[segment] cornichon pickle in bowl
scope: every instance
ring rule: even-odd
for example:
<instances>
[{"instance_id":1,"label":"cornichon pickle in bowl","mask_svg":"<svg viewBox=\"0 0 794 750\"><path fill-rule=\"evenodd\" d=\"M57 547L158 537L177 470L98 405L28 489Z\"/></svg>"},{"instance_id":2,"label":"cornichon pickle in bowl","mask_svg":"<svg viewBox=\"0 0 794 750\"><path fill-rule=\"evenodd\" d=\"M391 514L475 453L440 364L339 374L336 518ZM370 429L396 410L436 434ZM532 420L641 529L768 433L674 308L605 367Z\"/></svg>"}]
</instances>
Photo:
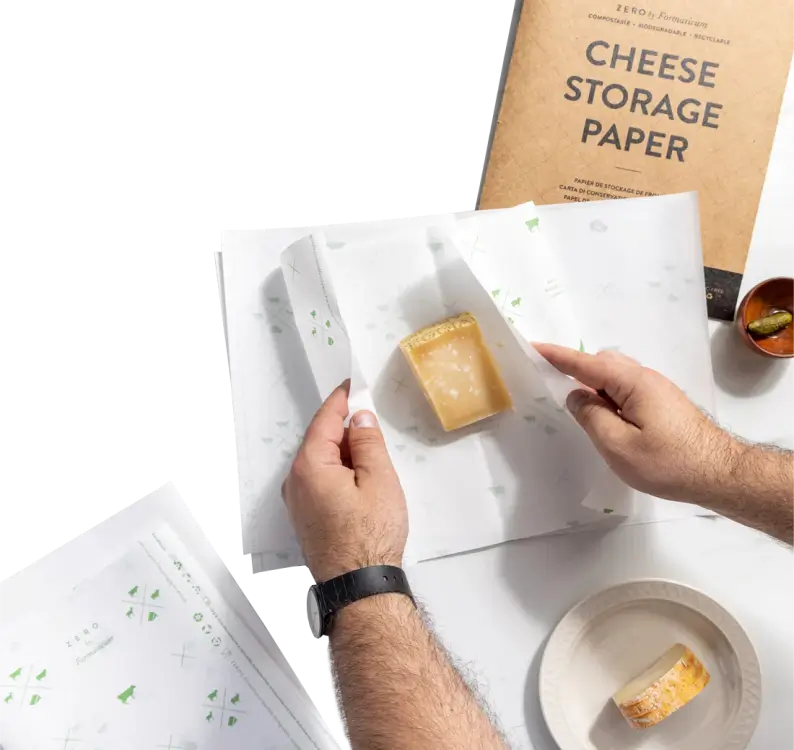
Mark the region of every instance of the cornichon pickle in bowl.
<instances>
[{"instance_id":1,"label":"cornichon pickle in bowl","mask_svg":"<svg viewBox=\"0 0 794 750\"><path fill-rule=\"evenodd\" d=\"M776 277L762 282L751 289L740 303L736 316L736 328L743 341L752 351L770 358L789 358L794 356L794 324L791 317L794 312L794 279L786 277Z\"/></svg>"},{"instance_id":2,"label":"cornichon pickle in bowl","mask_svg":"<svg viewBox=\"0 0 794 750\"><path fill-rule=\"evenodd\" d=\"M779 311L750 322L747 327L750 333L757 336L766 336L774 334L791 324L792 320L792 314L786 311Z\"/></svg>"}]
</instances>

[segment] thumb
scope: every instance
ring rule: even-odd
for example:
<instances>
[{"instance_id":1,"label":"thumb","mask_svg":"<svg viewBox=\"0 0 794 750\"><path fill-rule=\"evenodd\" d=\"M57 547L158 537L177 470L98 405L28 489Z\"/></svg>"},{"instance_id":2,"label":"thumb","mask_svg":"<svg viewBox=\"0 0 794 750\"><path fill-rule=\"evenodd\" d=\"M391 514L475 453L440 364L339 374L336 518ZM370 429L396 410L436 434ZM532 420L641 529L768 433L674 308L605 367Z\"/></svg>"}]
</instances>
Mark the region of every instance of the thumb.
<instances>
[{"instance_id":1,"label":"thumb","mask_svg":"<svg viewBox=\"0 0 794 750\"><path fill-rule=\"evenodd\" d=\"M368 411L359 411L352 416L348 432L348 442L351 464L358 479L366 481L370 478L379 476L384 472L391 472L393 468L377 419L373 413Z\"/></svg>"},{"instance_id":2,"label":"thumb","mask_svg":"<svg viewBox=\"0 0 794 750\"><path fill-rule=\"evenodd\" d=\"M630 431L634 426L627 423L619 416L613 407L599 395L593 392L581 389L573 390L568 396L566 404L576 420L585 431L595 445L602 453L606 452L611 453L624 441L628 439Z\"/></svg>"}]
</instances>

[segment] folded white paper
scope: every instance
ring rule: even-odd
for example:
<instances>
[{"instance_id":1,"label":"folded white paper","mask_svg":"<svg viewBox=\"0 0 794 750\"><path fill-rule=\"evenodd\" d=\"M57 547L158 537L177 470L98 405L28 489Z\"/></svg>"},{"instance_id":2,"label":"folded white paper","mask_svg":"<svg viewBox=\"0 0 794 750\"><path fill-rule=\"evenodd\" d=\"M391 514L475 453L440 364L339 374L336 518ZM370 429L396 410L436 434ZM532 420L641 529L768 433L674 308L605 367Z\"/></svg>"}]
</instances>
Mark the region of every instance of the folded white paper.
<instances>
[{"instance_id":1,"label":"folded white paper","mask_svg":"<svg viewBox=\"0 0 794 750\"><path fill-rule=\"evenodd\" d=\"M355 359L357 377L351 385L359 400L366 394L379 418L391 454L408 499L411 528L407 558L416 561L487 546L515 538L541 534L592 521L597 515L580 506L604 466L591 444L554 398L526 353L530 347L516 330L526 316L525 331L543 330L546 338L558 338L548 307L564 308L564 294L548 275L517 275L511 287L485 289L464 258L470 248L456 244L454 219L433 226L390 230L331 250L322 232L303 239L284 250L282 265L300 333L321 395L326 395L344 376L352 373L351 358ZM399 350L399 340L419 329L462 311L474 314L512 395L514 410L453 433L444 433ZM507 269L521 266L518 259L530 251L537 258L545 249L534 238L522 220L517 234L503 233L500 246L503 268L492 271L492 277L508 281ZM507 226L519 216L514 212L500 212L499 223ZM560 314L561 325L573 328L573 317ZM550 380L571 382L549 367ZM304 273L291 277L288 270L299 262Z\"/></svg>"}]
</instances>

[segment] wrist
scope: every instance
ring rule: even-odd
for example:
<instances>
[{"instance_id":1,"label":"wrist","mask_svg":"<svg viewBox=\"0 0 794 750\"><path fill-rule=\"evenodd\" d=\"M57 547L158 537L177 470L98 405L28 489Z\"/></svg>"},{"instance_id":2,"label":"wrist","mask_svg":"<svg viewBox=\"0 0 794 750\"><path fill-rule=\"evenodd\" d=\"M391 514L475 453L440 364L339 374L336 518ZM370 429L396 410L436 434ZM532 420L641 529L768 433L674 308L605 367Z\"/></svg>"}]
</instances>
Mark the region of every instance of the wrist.
<instances>
[{"instance_id":1,"label":"wrist","mask_svg":"<svg viewBox=\"0 0 794 750\"><path fill-rule=\"evenodd\" d=\"M409 619L417 616L417 607L406 594L391 592L364 598L348 605L337 613L333 629L330 634L330 641L332 645L340 639L345 639L352 633L357 633L374 635L379 632L393 632Z\"/></svg>"},{"instance_id":2,"label":"wrist","mask_svg":"<svg viewBox=\"0 0 794 750\"><path fill-rule=\"evenodd\" d=\"M318 556L309 561L308 565L316 583L322 583L345 574L362 568L381 565L387 565L397 567L402 567L402 554L380 553L364 551L358 553L344 554L337 553Z\"/></svg>"},{"instance_id":3,"label":"wrist","mask_svg":"<svg viewBox=\"0 0 794 750\"><path fill-rule=\"evenodd\" d=\"M757 447L744 443L726 432L720 430L723 438L722 444L710 459L711 470L708 475L703 477L697 492L696 502L705 508L712 510L719 511L725 498L747 490L748 470L754 459L754 453L758 451Z\"/></svg>"}]
</instances>

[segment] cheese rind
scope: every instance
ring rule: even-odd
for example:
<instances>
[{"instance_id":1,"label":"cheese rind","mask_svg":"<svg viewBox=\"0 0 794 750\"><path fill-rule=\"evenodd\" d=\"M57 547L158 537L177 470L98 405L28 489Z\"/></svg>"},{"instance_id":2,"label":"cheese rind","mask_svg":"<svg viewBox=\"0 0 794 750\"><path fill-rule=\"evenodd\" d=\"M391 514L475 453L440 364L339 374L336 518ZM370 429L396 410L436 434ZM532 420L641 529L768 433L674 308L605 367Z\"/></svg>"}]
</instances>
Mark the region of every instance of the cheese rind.
<instances>
[{"instance_id":1,"label":"cheese rind","mask_svg":"<svg viewBox=\"0 0 794 750\"><path fill-rule=\"evenodd\" d=\"M646 728L657 724L690 701L706 687L710 678L708 671L688 647L677 643L640 675L614 694L613 700L630 726L634 728Z\"/></svg>"},{"instance_id":2,"label":"cheese rind","mask_svg":"<svg viewBox=\"0 0 794 750\"><path fill-rule=\"evenodd\" d=\"M463 313L422 329L402 340L400 347L445 431L451 431L512 408L512 401L493 358L485 343L475 317L469 313Z\"/></svg>"}]
</instances>

